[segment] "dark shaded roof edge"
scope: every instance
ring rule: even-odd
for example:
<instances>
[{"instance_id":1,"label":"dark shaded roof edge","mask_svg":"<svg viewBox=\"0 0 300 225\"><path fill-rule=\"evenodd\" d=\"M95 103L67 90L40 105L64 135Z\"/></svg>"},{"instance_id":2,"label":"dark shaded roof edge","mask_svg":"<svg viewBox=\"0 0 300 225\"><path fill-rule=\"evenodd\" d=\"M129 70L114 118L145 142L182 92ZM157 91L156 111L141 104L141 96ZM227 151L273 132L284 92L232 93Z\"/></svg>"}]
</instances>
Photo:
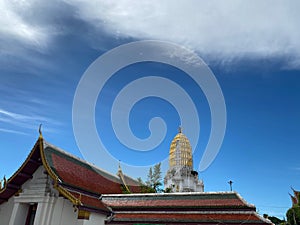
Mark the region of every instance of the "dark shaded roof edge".
<instances>
[{"instance_id":1,"label":"dark shaded roof edge","mask_svg":"<svg viewBox=\"0 0 300 225\"><path fill-rule=\"evenodd\" d=\"M21 174L22 170L24 170L30 161L36 164L36 168L33 172L32 174L27 174L28 176L26 177L25 175L23 181L18 185L22 186L27 180L29 180L33 174L42 164L42 162L38 161L37 161L34 159L32 159L33 156L36 151L40 151L38 147L40 143L39 142L39 138L34 145L32 149L28 155L25 160L21 165L17 171L13 173L13 174L4 184L4 185L0 191L0 197L1 199L1 195L5 194L6 191L7 193L10 184L12 184L15 178L16 180L17 176ZM16 188L14 192L9 196L9 198L18 192L19 190ZM0 204L1 204L4 202L2 201Z\"/></svg>"},{"instance_id":2,"label":"dark shaded roof edge","mask_svg":"<svg viewBox=\"0 0 300 225\"><path fill-rule=\"evenodd\" d=\"M44 153L44 146L54 146L43 140L43 138L41 134L38 139L35 143L32 149L24 161L16 172L14 172L12 176L6 181L4 186L0 190L0 205L5 202L14 195L20 191L21 187L27 180L31 179L36 170L41 166L43 166L53 181L53 186L60 194L71 202L75 207L85 209L89 211L105 212L105 214L109 214L107 213L112 211L105 206L108 210L98 209L86 206L81 202L79 198L77 198L71 193L62 185L60 185L60 180L56 173L52 170L48 163ZM23 169L30 165L28 163L32 163L36 164L31 174L26 174L26 176L19 174L22 174ZM21 184L20 182L17 187L13 182L19 175L23 177ZM68 155L74 158L71 154L64 152L63 153ZM15 187L12 190L11 187ZM8 196L6 198L2 196ZM35 158L32 157L35 156Z\"/></svg>"}]
</instances>

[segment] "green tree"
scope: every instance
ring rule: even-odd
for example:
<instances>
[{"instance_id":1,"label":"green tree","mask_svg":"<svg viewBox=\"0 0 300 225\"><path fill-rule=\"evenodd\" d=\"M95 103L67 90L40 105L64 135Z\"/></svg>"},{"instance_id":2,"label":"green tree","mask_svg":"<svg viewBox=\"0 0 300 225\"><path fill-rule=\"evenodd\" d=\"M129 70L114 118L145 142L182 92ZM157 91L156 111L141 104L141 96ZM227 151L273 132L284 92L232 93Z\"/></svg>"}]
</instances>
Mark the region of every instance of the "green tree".
<instances>
[{"instance_id":1,"label":"green tree","mask_svg":"<svg viewBox=\"0 0 300 225\"><path fill-rule=\"evenodd\" d=\"M156 192L162 192L161 185L162 187L162 177L161 173L162 175L161 168L161 163L159 163L154 166L153 179L153 188L155 191Z\"/></svg>"},{"instance_id":2,"label":"green tree","mask_svg":"<svg viewBox=\"0 0 300 225\"><path fill-rule=\"evenodd\" d=\"M161 185L162 187L162 183L161 181L162 177L161 168L161 163L159 163L152 167L154 168L150 167L147 178L146 185L151 188L154 192L162 192Z\"/></svg>"},{"instance_id":3,"label":"green tree","mask_svg":"<svg viewBox=\"0 0 300 225\"><path fill-rule=\"evenodd\" d=\"M286 224L285 223L285 221L273 216L268 216L267 218L273 223L276 225Z\"/></svg>"},{"instance_id":4,"label":"green tree","mask_svg":"<svg viewBox=\"0 0 300 225\"><path fill-rule=\"evenodd\" d=\"M146 182L144 183L140 177L138 178L137 179L140 184L142 194L143 193L156 193L161 192L164 190L160 187L162 186L161 163L159 163L154 166L155 167L150 167L148 173Z\"/></svg>"},{"instance_id":5,"label":"green tree","mask_svg":"<svg viewBox=\"0 0 300 225\"><path fill-rule=\"evenodd\" d=\"M143 182L141 178L139 176L137 179L140 185L141 194L142 193L155 193L155 190Z\"/></svg>"},{"instance_id":6,"label":"green tree","mask_svg":"<svg viewBox=\"0 0 300 225\"><path fill-rule=\"evenodd\" d=\"M286 214L288 224L291 225L295 225L300 224L300 207L298 206L294 206L288 210Z\"/></svg>"}]
</instances>

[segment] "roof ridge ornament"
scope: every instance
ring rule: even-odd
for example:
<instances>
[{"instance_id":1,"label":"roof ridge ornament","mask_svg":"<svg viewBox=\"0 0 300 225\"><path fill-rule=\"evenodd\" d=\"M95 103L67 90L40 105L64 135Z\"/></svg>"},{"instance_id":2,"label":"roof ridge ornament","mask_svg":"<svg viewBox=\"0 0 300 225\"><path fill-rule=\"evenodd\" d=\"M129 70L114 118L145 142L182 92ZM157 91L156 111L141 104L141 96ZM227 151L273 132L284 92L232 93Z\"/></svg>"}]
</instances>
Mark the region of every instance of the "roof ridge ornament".
<instances>
[{"instance_id":1,"label":"roof ridge ornament","mask_svg":"<svg viewBox=\"0 0 300 225\"><path fill-rule=\"evenodd\" d=\"M119 163L118 170L117 174L121 180L125 188L128 193L132 193L131 192L126 183L124 175L121 168L121 160L119 160Z\"/></svg>"},{"instance_id":2,"label":"roof ridge ornament","mask_svg":"<svg viewBox=\"0 0 300 225\"><path fill-rule=\"evenodd\" d=\"M43 138L42 133L41 127L42 129L42 124L39 125L39 131L38 129L39 133L39 138Z\"/></svg>"},{"instance_id":3,"label":"roof ridge ornament","mask_svg":"<svg viewBox=\"0 0 300 225\"><path fill-rule=\"evenodd\" d=\"M232 192L232 187L233 181L231 180L229 181L228 182L228 183L230 187L230 191Z\"/></svg>"},{"instance_id":4,"label":"roof ridge ornament","mask_svg":"<svg viewBox=\"0 0 300 225\"><path fill-rule=\"evenodd\" d=\"M6 187L6 183L7 183L5 175L4 176L3 178L0 182L0 190L5 188ZM3 181L3 185L2 187L2 183Z\"/></svg>"},{"instance_id":5,"label":"roof ridge ornament","mask_svg":"<svg viewBox=\"0 0 300 225\"><path fill-rule=\"evenodd\" d=\"M122 173L121 164L121 160L119 160L118 165L118 172L120 172L121 171Z\"/></svg>"}]
</instances>

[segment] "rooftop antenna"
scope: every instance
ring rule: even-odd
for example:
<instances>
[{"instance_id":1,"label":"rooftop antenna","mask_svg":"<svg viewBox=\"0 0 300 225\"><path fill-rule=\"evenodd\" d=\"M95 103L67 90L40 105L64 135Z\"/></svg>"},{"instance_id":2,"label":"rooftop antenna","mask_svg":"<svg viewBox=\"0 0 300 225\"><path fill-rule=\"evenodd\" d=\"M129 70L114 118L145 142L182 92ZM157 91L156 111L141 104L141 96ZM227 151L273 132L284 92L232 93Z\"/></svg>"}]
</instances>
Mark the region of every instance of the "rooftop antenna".
<instances>
[{"instance_id":1,"label":"rooftop antenna","mask_svg":"<svg viewBox=\"0 0 300 225\"><path fill-rule=\"evenodd\" d=\"M232 187L233 181L230 180L228 183L230 186L230 190L232 193Z\"/></svg>"}]
</instances>

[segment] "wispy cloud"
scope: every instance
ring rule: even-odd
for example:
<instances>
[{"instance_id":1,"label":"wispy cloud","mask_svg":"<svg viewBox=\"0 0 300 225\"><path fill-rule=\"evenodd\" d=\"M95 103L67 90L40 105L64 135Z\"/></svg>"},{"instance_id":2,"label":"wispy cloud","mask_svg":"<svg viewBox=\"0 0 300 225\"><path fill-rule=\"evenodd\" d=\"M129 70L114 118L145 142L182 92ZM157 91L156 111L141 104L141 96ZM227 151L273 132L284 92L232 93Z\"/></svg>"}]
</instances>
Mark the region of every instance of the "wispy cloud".
<instances>
[{"instance_id":1,"label":"wispy cloud","mask_svg":"<svg viewBox=\"0 0 300 225\"><path fill-rule=\"evenodd\" d=\"M28 135L27 133L21 131L6 129L0 128L0 132L9 133L15 134Z\"/></svg>"},{"instance_id":2,"label":"wispy cloud","mask_svg":"<svg viewBox=\"0 0 300 225\"><path fill-rule=\"evenodd\" d=\"M26 1L22 0L4 0L0 2L0 13L1 17L0 22L0 65L2 68L8 68L8 70L21 72L28 71L35 74L41 74L40 68L47 69L50 67L48 58L47 57L52 49L56 47L55 38L60 36L67 35L68 19L62 19L65 17L72 14L72 12L66 13L63 11L68 8L64 2L59 0L54 0L50 2L45 1L31 0ZM42 55L46 57L41 57Z\"/></svg>"},{"instance_id":3,"label":"wispy cloud","mask_svg":"<svg viewBox=\"0 0 300 225\"><path fill-rule=\"evenodd\" d=\"M166 40L184 44L202 53L214 57L225 59L248 56L255 57L291 56L293 60L293 67L300 67L299 59L300 57L300 31L298 21L300 21L300 15L298 12L300 8L300 1L288 1L276 2L269 0L263 2L258 0L245 2L235 0L225 1L190 1L188 5L185 1L176 1L176 5L173 1L134 1L124 0L116 2L110 1L94 1L72 0L64 0L78 9L78 16L96 26L100 24L113 34L142 39L147 38Z\"/></svg>"},{"instance_id":4,"label":"wispy cloud","mask_svg":"<svg viewBox=\"0 0 300 225\"><path fill-rule=\"evenodd\" d=\"M56 129L52 128L51 127L59 126L61 124L60 123L50 118L41 116L36 114L27 115L13 112L5 110L0 108L0 124L3 128L0 129L0 132L7 132L19 134L25 134L27 133L23 131L25 130L33 130L37 129L38 125L41 124L52 124L50 125L52 126L47 128L48 133L49 132L56 132ZM7 128L11 126L15 127L13 128L18 128L18 130Z\"/></svg>"},{"instance_id":5,"label":"wispy cloud","mask_svg":"<svg viewBox=\"0 0 300 225\"><path fill-rule=\"evenodd\" d=\"M0 12L1 16L0 25L0 33L5 36L13 39L17 39L27 43L36 46L40 46L44 44L47 39L47 33L42 28L37 26L33 26L21 16L27 11L30 10L31 4L30 2L22 1L0 1ZM20 9L24 12L19 14L17 12Z\"/></svg>"},{"instance_id":6,"label":"wispy cloud","mask_svg":"<svg viewBox=\"0 0 300 225\"><path fill-rule=\"evenodd\" d=\"M42 21L43 14L38 13L34 16L35 7L39 6L42 7L37 1L5 1L0 1L0 13L1 17L0 24L0 46L1 48L0 55L8 57L18 55L21 59L24 53L25 56L27 52L33 50L36 52L46 51L49 42L56 33L54 27L50 24L43 23ZM44 12L47 14L47 11Z\"/></svg>"}]
</instances>

